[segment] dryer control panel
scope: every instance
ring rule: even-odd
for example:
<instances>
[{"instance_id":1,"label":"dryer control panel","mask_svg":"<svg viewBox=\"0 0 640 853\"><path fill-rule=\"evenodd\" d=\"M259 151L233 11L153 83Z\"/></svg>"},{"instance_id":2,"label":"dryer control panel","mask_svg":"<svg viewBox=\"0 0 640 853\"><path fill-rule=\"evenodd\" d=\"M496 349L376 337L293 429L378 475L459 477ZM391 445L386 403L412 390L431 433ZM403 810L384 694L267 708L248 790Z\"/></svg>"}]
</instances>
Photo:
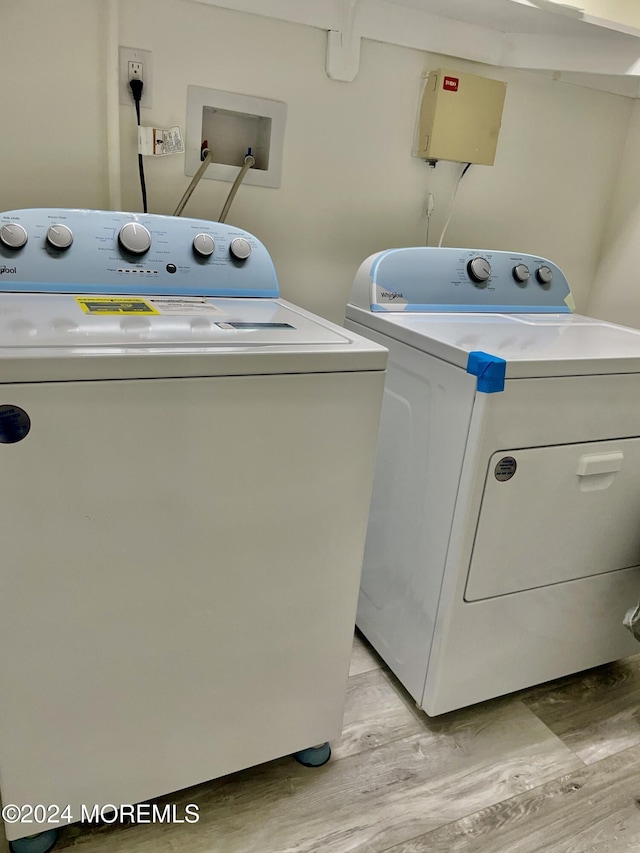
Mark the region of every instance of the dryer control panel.
<instances>
[{"instance_id":1,"label":"dryer control panel","mask_svg":"<svg viewBox=\"0 0 640 853\"><path fill-rule=\"evenodd\" d=\"M355 278L350 301L352 305L371 311L462 312L566 313L575 310L567 278L554 263L538 256L500 251L433 247L410 247L389 250L370 256L360 267Z\"/></svg>"},{"instance_id":2,"label":"dryer control panel","mask_svg":"<svg viewBox=\"0 0 640 853\"><path fill-rule=\"evenodd\" d=\"M226 224L204 220L148 214L87 210L53 209L26 209L0 213L0 292L49 292L160 295L184 295L262 297L279 297L278 281L271 258L263 244L248 232Z\"/></svg>"}]
</instances>

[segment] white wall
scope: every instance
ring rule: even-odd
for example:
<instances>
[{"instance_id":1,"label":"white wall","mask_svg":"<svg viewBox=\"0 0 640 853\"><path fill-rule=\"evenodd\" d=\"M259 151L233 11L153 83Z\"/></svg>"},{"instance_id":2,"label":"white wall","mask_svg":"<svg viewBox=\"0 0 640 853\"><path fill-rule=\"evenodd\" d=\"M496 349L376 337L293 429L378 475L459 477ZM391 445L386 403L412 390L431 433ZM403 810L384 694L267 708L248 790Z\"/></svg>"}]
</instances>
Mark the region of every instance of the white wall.
<instances>
[{"instance_id":1,"label":"white wall","mask_svg":"<svg viewBox=\"0 0 640 853\"><path fill-rule=\"evenodd\" d=\"M3 84L0 99L0 210L46 206L105 207L107 203L106 163L105 60L103 41L104 13L100 0L65 0L64 4L27 0L0 0L0 29L2 40L0 55L0 78Z\"/></svg>"},{"instance_id":2,"label":"white wall","mask_svg":"<svg viewBox=\"0 0 640 853\"><path fill-rule=\"evenodd\" d=\"M613 202L607 212L602 253L588 307L593 316L615 322L640 328L640 159L637 154L640 144L640 101L633 104L631 121L621 162Z\"/></svg>"},{"instance_id":3,"label":"white wall","mask_svg":"<svg viewBox=\"0 0 640 853\"><path fill-rule=\"evenodd\" d=\"M410 155L422 72L442 65L507 80L508 90L495 167L472 167L461 183L453 217L444 244L526 250L551 258L565 270L573 286L579 311L585 310L602 235L602 213L607 207L623 148L632 100L581 88L530 73L489 68L364 39L359 74L353 83L332 82L324 72L326 34L320 30L180 0L128 0L120 2L120 44L154 51L154 110L143 110L143 123L161 126L185 124L186 86L192 84L285 101L288 107L281 189L241 186L227 221L253 231L272 251L284 296L335 320L341 320L355 270L367 255L387 247L424 243L426 195L430 187L437 203L431 225L431 242L437 242L459 166L441 162L434 171ZM104 14L100 0L67 0L61 5L30 0L2 0L4 79L16 79L13 67L27 56L30 70L9 98L9 120L2 123L12 156L0 160L2 208L32 205L106 206L104 59ZM150 212L171 213L190 179L184 176L182 156L145 160ZM140 209L133 105L120 110L123 208ZM185 210L187 216L217 217L231 184L203 180ZM47 146L39 147L41 117L46 116ZM78 77L80 60L88 71Z\"/></svg>"}]
</instances>

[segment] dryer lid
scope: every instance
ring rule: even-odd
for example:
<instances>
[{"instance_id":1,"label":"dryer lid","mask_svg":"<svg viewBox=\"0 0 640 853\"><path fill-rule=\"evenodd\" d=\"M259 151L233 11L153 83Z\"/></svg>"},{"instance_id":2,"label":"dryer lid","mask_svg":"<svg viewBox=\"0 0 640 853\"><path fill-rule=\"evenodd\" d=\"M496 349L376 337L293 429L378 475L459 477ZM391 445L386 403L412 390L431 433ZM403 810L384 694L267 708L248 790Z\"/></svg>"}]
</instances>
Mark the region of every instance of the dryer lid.
<instances>
[{"instance_id":1,"label":"dryer lid","mask_svg":"<svg viewBox=\"0 0 640 853\"><path fill-rule=\"evenodd\" d=\"M480 352L506 361L505 379L543 377L640 372L640 331L575 314L562 315L496 314L407 314L375 313L349 307L346 316L357 322L362 330L366 327L467 370L470 353Z\"/></svg>"}]
</instances>

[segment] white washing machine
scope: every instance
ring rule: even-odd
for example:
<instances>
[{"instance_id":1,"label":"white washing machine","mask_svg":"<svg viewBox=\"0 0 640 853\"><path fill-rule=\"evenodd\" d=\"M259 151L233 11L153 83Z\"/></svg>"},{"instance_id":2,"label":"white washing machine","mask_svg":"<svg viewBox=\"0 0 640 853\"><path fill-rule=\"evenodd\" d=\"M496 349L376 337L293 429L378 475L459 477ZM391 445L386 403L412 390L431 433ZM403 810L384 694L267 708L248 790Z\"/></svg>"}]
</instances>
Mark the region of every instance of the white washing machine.
<instances>
[{"instance_id":1,"label":"white washing machine","mask_svg":"<svg viewBox=\"0 0 640 853\"><path fill-rule=\"evenodd\" d=\"M0 519L2 554L0 577L0 775L3 803L18 807L5 831L11 840L81 819L87 807L133 804L333 739L341 730L387 351L280 299L273 264L264 246L252 235L231 226L198 220L123 213L50 209L9 211L0 215Z\"/></svg>"},{"instance_id":2,"label":"white washing machine","mask_svg":"<svg viewBox=\"0 0 640 853\"><path fill-rule=\"evenodd\" d=\"M506 252L424 247L391 250L372 256L358 269L345 326L390 349L357 621L357 625L427 714L436 715L636 653L638 646L621 621L640 593L640 332L574 314L568 283L558 266L542 258Z\"/></svg>"}]
</instances>

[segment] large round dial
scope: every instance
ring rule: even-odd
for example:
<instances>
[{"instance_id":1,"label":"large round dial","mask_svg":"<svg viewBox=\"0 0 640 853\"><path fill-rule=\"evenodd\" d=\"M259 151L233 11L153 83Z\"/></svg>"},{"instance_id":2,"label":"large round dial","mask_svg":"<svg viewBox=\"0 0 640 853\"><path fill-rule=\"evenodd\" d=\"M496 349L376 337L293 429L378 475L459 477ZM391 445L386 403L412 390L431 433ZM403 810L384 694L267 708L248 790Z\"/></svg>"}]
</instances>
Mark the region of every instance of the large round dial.
<instances>
[{"instance_id":1,"label":"large round dial","mask_svg":"<svg viewBox=\"0 0 640 853\"><path fill-rule=\"evenodd\" d=\"M251 253L251 246L247 239L240 237L232 239L230 246L230 251L233 256L234 257L239 260L244 260L248 258Z\"/></svg>"},{"instance_id":2,"label":"large round dial","mask_svg":"<svg viewBox=\"0 0 640 853\"><path fill-rule=\"evenodd\" d=\"M119 233L119 241L122 247L133 254L141 255L146 253L149 249L151 245L151 234L145 226L135 222L129 222L122 226Z\"/></svg>"},{"instance_id":3,"label":"large round dial","mask_svg":"<svg viewBox=\"0 0 640 853\"><path fill-rule=\"evenodd\" d=\"M215 249L215 243L212 237L205 233L201 233L196 235L193 241L193 248L196 254L202 257L208 257L212 255Z\"/></svg>"},{"instance_id":4,"label":"large round dial","mask_svg":"<svg viewBox=\"0 0 640 853\"><path fill-rule=\"evenodd\" d=\"M491 267L488 261L482 257L474 257L468 262L467 267L468 274L476 285L484 286L491 274Z\"/></svg>"},{"instance_id":5,"label":"large round dial","mask_svg":"<svg viewBox=\"0 0 640 853\"><path fill-rule=\"evenodd\" d=\"M530 273L529 269L524 263L519 263L513 267L512 274L516 282L521 283L525 283L529 279Z\"/></svg>"},{"instance_id":6,"label":"large round dial","mask_svg":"<svg viewBox=\"0 0 640 853\"><path fill-rule=\"evenodd\" d=\"M17 249L22 247L26 244L28 237L27 232L22 225L15 223L2 224L0 231L0 242L8 248Z\"/></svg>"},{"instance_id":7,"label":"large round dial","mask_svg":"<svg viewBox=\"0 0 640 853\"><path fill-rule=\"evenodd\" d=\"M70 228L62 224L54 224L48 228L46 236L47 243L54 248L61 250L68 249L71 245L73 241L73 234Z\"/></svg>"},{"instance_id":8,"label":"large round dial","mask_svg":"<svg viewBox=\"0 0 640 853\"><path fill-rule=\"evenodd\" d=\"M543 264L536 272L536 277L538 281L541 285L547 285L551 283L553 276L552 270L547 266Z\"/></svg>"}]
</instances>

